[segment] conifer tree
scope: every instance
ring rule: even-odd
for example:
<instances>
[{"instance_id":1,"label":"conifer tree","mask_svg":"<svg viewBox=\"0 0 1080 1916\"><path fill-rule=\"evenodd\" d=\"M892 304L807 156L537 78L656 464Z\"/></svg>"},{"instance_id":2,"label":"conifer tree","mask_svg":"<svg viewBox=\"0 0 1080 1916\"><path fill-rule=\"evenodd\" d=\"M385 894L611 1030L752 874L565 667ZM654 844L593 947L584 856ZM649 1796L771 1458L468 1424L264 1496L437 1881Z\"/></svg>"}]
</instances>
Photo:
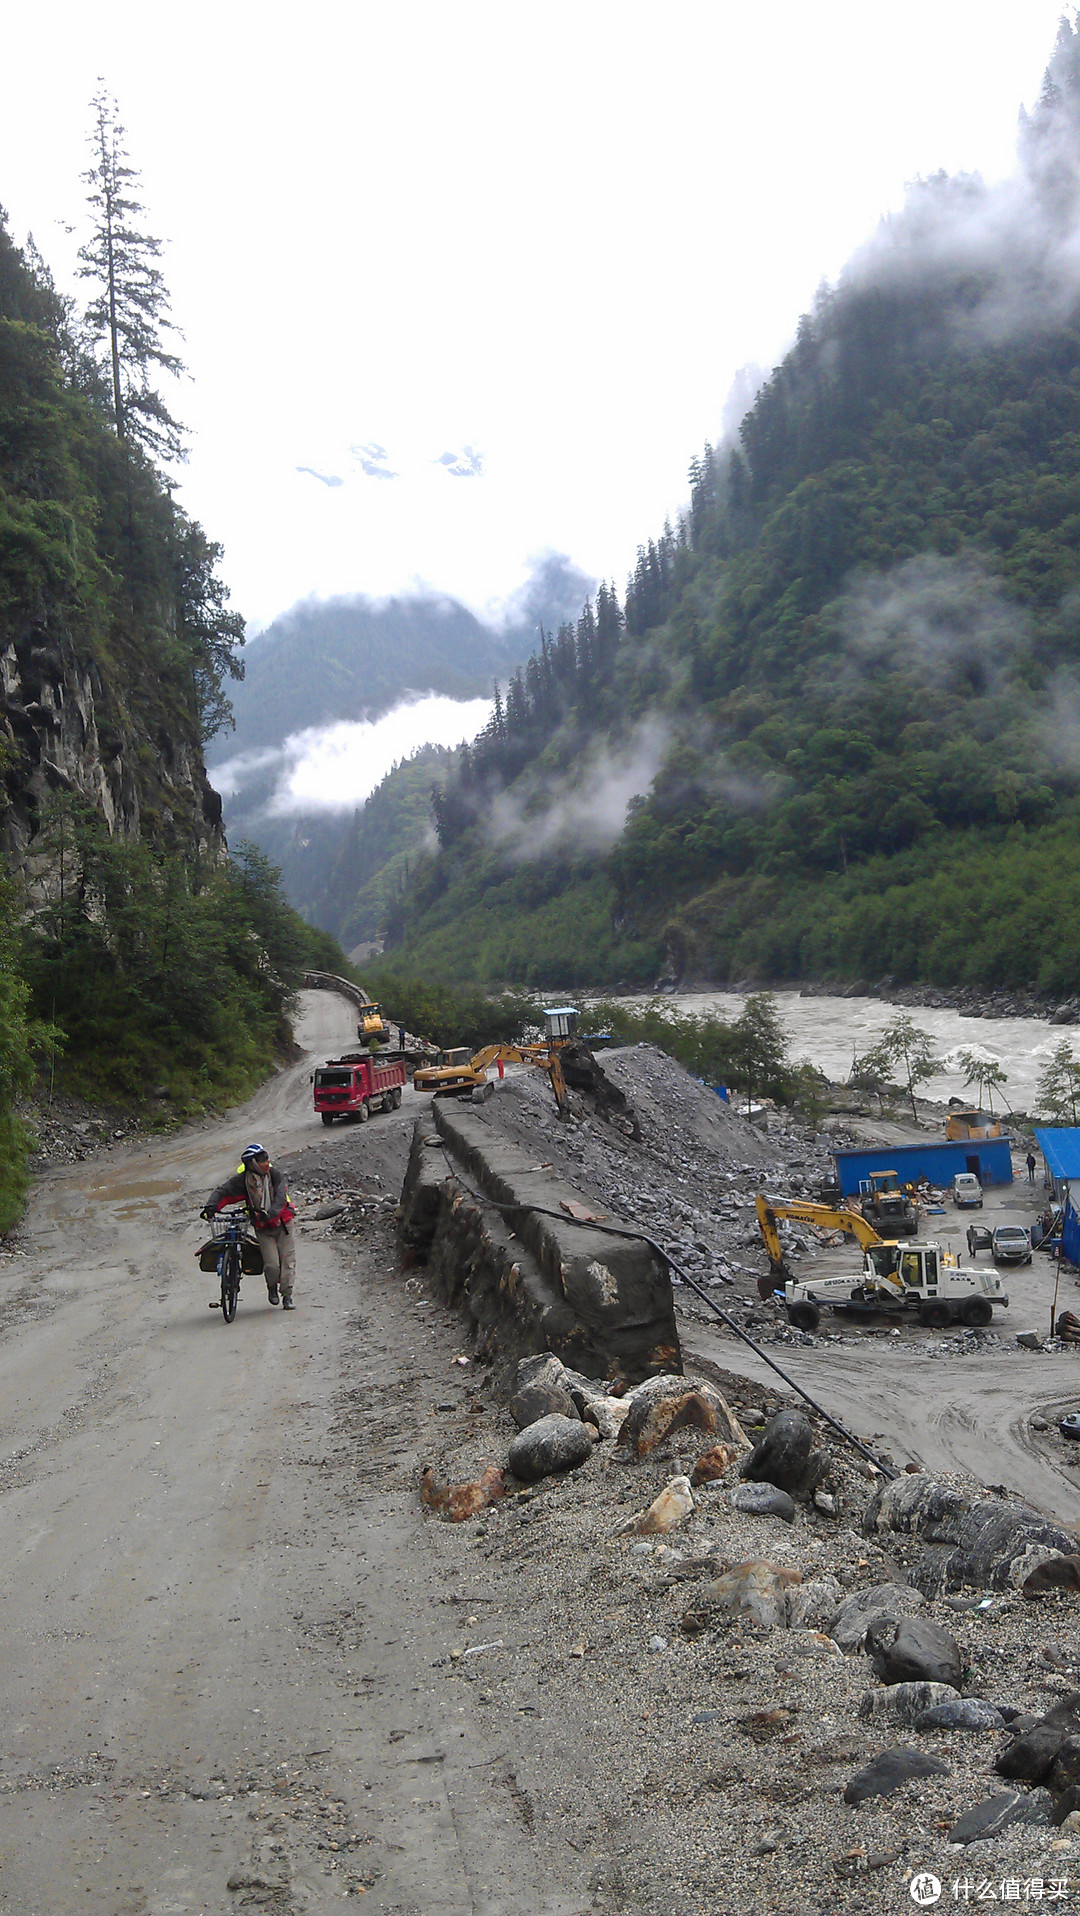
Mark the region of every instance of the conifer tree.
<instances>
[{"instance_id":1,"label":"conifer tree","mask_svg":"<svg viewBox=\"0 0 1080 1916\"><path fill-rule=\"evenodd\" d=\"M164 458L182 458L181 429L150 382L155 369L175 376L184 370L180 359L165 345L165 334L178 332L169 315L169 296L157 261L161 255L161 242L141 230L138 223L145 210L137 196L140 175L129 163L115 100L102 83L92 103L94 121L90 139L93 163L83 175L93 222L91 237L79 250L79 275L90 281L95 291L85 314L85 325L92 342L105 346L113 419L118 436Z\"/></svg>"}]
</instances>

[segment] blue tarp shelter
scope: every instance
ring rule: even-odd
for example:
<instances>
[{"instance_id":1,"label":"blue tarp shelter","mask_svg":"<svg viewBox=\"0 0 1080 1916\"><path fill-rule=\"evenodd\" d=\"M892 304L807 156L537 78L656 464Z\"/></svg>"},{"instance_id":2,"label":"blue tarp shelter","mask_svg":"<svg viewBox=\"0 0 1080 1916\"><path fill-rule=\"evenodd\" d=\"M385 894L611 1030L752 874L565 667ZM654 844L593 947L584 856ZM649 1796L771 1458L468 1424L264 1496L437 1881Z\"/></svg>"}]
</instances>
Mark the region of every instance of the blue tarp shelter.
<instances>
[{"instance_id":1,"label":"blue tarp shelter","mask_svg":"<svg viewBox=\"0 0 1080 1916\"><path fill-rule=\"evenodd\" d=\"M1080 1127L1035 1127L1034 1135L1050 1174L1056 1183L1080 1183Z\"/></svg>"},{"instance_id":2,"label":"blue tarp shelter","mask_svg":"<svg viewBox=\"0 0 1080 1916\"><path fill-rule=\"evenodd\" d=\"M858 1194L863 1180L868 1179L871 1171L896 1170L901 1185L925 1178L940 1189L950 1184L956 1174L974 1170L984 1186L1006 1185L1013 1181L1010 1138L953 1140L932 1140L908 1146L887 1146L832 1152L838 1179L844 1197Z\"/></svg>"},{"instance_id":3,"label":"blue tarp shelter","mask_svg":"<svg viewBox=\"0 0 1080 1916\"><path fill-rule=\"evenodd\" d=\"M1062 1222L1062 1255L1072 1265L1080 1265L1080 1219L1072 1202L1069 1186L1080 1183L1080 1127L1035 1127L1034 1135L1056 1189L1065 1200Z\"/></svg>"}]
</instances>

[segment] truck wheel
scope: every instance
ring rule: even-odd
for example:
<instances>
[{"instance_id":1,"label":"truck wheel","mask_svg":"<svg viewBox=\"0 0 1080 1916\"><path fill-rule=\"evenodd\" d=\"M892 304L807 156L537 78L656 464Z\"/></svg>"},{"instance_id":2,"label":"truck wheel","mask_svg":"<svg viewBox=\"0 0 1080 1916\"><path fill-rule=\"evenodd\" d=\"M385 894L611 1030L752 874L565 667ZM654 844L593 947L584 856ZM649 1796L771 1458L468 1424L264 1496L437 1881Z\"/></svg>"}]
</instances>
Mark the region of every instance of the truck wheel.
<instances>
[{"instance_id":1,"label":"truck wheel","mask_svg":"<svg viewBox=\"0 0 1080 1916\"><path fill-rule=\"evenodd\" d=\"M810 1299L803 1299L790 1305L787 1312L790 1323L796 1328L808 1332L814 1331L820 1323L820 1310Z\"/></svg>"},{"instance_id":2,"label":"truck wheel","mask_svg":"<svg viewBox=\"0 0 1080 1916\"><path fill-rule=\"evenodd\" d=\"M324 1126L331 1126L334 1120L334 1113L324 1111L321 1114L321 1119Z\"/></svg>"},{"instance_id":3,"label":"truck wheel","mask_svg":"<svg viewBox=\"0 0 1080 1916\"><path fill-rule=\"evenodd\" d=\"M991 1324L993 1316L992 1304L989 1299L981 1296L974 1296L964 1301L961 1311L962 1322L968 1327L981 1327Z\"/></svg>"},{"instance_id":4,"label":"truck wheel","mask_svg":"<svg viewBox=\"0 0 1080 1916\"><path fill-rule=\"evenodd\" d=\"M923 1324L933 1328L943 1328L950 1323L952 1315L948 1304L940 1300L936 1301L932 1300L919 1305L919 1321Z\"/></svg>"},{"instance_id":5,"label":"truck wheel","mask_svg":"<svg viewBox=\"0 0 1080 1916\"><path fill-rule=\"evenodd\" d=\"M356 1114L358 1122L363 1123L368 1122L370 1115L370 1110L368 1102L364 1100L359 1107Z\"/></svg>"},{"instance_id":6,"label":"truck wheel","mask_svg":"<svg viewBox=\"0 0 1080 1916\"><path fill-rule=\"evenodd\" d=\"M392 1099L392 1109L396 1110L401 1107L402 1099L402 1088L398 1086L394 1088Z\"/></svg>"}]
</instances>

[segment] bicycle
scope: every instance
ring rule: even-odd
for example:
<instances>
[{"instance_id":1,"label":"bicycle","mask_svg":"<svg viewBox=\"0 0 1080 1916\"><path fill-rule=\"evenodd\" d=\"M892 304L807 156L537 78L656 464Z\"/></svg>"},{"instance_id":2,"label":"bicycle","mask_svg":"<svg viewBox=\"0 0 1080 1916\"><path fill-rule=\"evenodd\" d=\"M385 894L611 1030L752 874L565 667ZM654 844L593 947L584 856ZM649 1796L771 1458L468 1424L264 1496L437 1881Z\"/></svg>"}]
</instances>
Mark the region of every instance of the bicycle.
<instances>
[{"instance_id":1,"label":"bicycle","mask_svg":"<svg viewBox=\"0 0 1080 1916\"><path fill-rule=\"evenodd\" d=\"M248 1227L245 1214L230 1215L220 1214L210 1219L213 1242L218 1245L217 1268L221 1283L220 1300L212 1300L210 1308L220 1308L224 1323L231 1323L235 1318L243 1269L243 1245L258 1243Z\"/></svg>"}]
</instances>

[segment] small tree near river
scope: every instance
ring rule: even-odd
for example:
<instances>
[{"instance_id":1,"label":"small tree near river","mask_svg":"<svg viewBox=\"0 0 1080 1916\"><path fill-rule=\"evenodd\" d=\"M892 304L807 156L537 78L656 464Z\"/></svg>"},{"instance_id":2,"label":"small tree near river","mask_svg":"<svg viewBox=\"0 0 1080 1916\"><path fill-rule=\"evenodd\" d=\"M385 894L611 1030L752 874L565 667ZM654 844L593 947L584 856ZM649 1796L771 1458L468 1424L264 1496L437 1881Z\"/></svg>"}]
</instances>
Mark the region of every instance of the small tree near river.
<instances>
[{"instance_id":1,"label":"small tree near river","mask_svg":"<svg viewBox=\"0 0 1080 1916\"><path fill-rule=\"evenodd\" d=\"M930 1034L917 1027L908 1013L900 1013L886 1028L876 1043L854 1062L852 1075L871 1081L899 1082L904 1085L910 1101L913 1119L917 1122L916 1087L941 1073L943 1065L933 1054L933 1040Z\"/></svg>"}]
</instances>

